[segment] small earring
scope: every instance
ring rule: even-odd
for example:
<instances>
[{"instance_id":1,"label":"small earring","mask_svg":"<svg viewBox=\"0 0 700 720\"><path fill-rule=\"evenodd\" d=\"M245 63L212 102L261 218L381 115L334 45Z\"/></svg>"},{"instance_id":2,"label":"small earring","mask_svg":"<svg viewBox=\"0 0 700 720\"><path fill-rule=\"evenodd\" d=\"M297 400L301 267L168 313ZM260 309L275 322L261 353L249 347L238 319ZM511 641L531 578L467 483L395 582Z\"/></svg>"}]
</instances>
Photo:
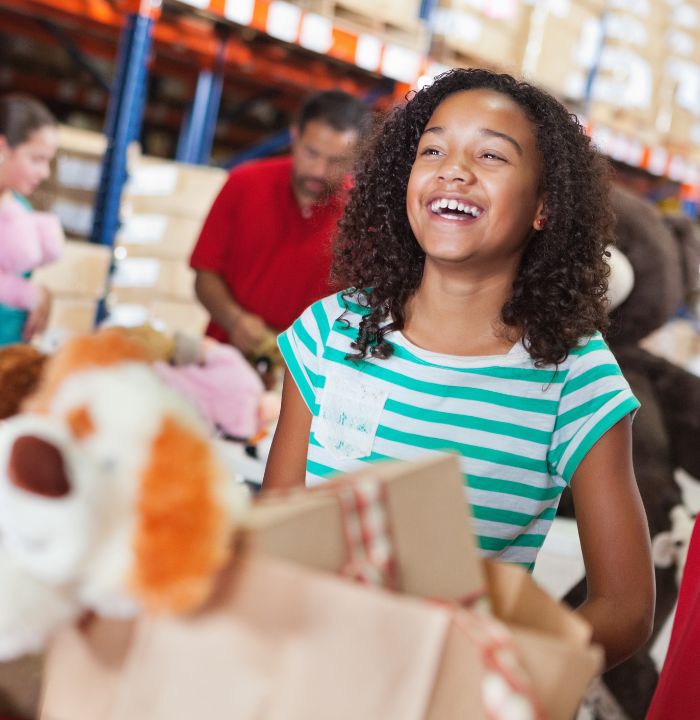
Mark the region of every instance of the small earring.
<instances>
[{"instance_id":1,"label":"small earring","mask_svg":"<svg viewBox=\"0 0 700 720\"><path fill-rule=\"evenodd\" d=\"M536 219L536 227L538 230L542 230L546 225L547 221L546 217L541 217Z\"/></svg>"}]
</instances>

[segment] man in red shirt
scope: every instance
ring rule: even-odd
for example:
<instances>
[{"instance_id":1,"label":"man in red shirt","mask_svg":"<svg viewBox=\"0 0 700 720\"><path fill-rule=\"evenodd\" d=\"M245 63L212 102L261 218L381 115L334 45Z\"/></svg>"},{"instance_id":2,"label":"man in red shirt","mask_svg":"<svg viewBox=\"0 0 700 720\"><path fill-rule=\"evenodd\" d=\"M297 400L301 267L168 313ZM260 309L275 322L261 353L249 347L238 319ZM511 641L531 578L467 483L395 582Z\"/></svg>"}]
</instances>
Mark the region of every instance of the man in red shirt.
<instances>
[{"instance_id":1,"label":"man in red shirt","mask_svg":"<svg viewBox=\"0 0 700 720\"><path fill-rule=\"evenodd\" d=\"M305 102L291 131L291 155L244 164L233 170L210 210L189 263L196 272L195 289L197 297L212 317L206 333L222 342L228 342L250 355L270 333L285 330L310 303L332 292L329 280L332 236L345 204L348 174L352 166L356 143L367 118L366 107L357 99L341 91L328 91L315 94Z\"/></svg>"}]
</instances>

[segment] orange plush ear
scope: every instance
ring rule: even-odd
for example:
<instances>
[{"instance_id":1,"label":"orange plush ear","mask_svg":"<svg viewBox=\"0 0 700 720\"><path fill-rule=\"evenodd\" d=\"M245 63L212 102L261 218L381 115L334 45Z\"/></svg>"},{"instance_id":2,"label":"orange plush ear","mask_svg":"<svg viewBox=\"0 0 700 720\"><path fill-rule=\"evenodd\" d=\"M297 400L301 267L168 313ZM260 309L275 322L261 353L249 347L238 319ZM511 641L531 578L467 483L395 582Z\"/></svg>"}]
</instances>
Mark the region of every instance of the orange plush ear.
<instances>
[{"instance_id":1,"label":"orange plush ear","mask_svg":"<svg viewBox=\"0 0 700 720\"><path fill-rule=\"evenodd\" d=\"M131 588L148 609L156 611L185 612L194 609L206 599L212 587L216 571L221 568L227 557L230 537L227 517L216 497L217 468L215 459L206 440L197 436L173 418L166 418L152 447L150 462L142 474L134 543L135 565L131 579Z\"/></svg>"},{"instance_id":2,"label":"orange plush ear","mask_svg":"<svg viewBox=\"0 0 700 720\"><path fill-rule=\"evenodd\" d=\"M129 337L117 328L110 328L91 335L82 336L70 339L59 349L46 365L37 392L25 401L23 409L45 413L60 384L71 374L94 367L105 367L127 361L135 361L148 362L149 355L141 343Z\"/></svg>"}]
</instances>

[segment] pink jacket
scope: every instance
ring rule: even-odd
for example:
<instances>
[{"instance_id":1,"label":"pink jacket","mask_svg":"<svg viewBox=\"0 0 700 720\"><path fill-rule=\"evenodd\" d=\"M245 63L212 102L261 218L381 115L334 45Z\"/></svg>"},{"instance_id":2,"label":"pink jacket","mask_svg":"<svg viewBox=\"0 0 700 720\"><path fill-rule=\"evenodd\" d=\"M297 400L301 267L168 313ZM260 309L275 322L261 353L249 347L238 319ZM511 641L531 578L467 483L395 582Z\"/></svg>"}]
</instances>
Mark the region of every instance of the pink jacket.
<instances>
[{"instance_id":1,"label":"pink jacket","mask_svg":"<svg viewBox=\"0 0 700 720\"><path fill-rule=\"evenodd\" d=\"M0 303L28 310L34 309L39 297L37 289L21 274L53 261L60 257L63 248L64 238L60 223L57 217L47 213L33 212L25 208L14 198L10 198L0 204Z\"/></svg>"}]
</instances>

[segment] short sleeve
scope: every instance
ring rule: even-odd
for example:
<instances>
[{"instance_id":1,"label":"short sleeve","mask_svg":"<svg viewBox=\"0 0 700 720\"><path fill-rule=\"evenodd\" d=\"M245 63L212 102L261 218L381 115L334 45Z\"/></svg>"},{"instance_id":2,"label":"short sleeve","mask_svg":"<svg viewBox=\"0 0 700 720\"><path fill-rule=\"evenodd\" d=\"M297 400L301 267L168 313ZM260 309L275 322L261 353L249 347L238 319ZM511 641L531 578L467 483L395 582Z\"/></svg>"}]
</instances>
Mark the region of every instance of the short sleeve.
<instances>
[{"instance_id":1,"label":"short sleeve","mask_svg":"<svg viewBox=\"0 0 700 720\"><path fill-rule=\"evenodd\" d=\"M234 170L229 177L212 205L201 229L200 234L190 259L190 266L196 270L208 270L221 273L225 268L227 258L228 242L236 225L234 216L237 208L239 180Z\"/></svg>"},{"instance_id":2,"label":"short sleeve","mask_svg":"<svg viewBox=\"0 0 700 720\"><path fill-rule=\"evenodd\" d=\"M628 414L635 412L639 405L620 369L617 362L600 335L589 339L587 344L576 350L561 392L558 414L548 459L551 473L568 485L580 463L592 446L616 423Z\"/></svg>"},{"instance_id":3,"label":"short sleeve","mask_svg":"<svg viewBox=\"0 0 700 720\"><path fill-rule=\"evenodd\" d=\"M303 398L313 415L318 415L319 410L318 399L324 382L320 370L320 362L329 331L329 321L323 300L310 305L288 329L278 336L278 345L287 367Z\"/></svg>"}]
</instances>

